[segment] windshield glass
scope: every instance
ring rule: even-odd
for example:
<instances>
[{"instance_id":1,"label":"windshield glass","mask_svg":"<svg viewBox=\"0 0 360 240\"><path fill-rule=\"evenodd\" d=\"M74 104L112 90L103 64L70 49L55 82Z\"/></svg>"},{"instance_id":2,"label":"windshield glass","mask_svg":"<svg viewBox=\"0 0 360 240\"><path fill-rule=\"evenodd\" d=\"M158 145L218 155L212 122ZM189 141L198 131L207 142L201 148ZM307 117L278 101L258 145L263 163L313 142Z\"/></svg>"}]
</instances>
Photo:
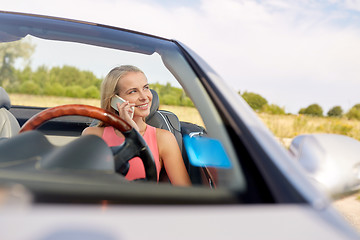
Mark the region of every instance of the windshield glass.
<instances>
[{"instance_id":1,"label":"windshield glass","mask_svg":"<svg viewBox=\"0 0 360 240\"><path fill-rule=\"evenodd\" d=\"M152 107L157 104L156 110L152 109L143 117L148 125L157 124L155 128L162 128L173 133L181 152L185 168L193 186L209 189L216 189L220 195L219 188L243 192L246 186L236 159L233 148L220 115L191 67L173 42L163 39L119 29L101 27L96 25L37 18L26 16L15 16L4 14L0 26L0 86L8 93L12 106L10 110L15 116L21 126L37 113L52 107L68 104L81 104L104 108L101 104L101 84L112 69L125 65L135 66L143 72L152 91ZM99 126L99 121L88 117L75 117L68 116L50 120L38 128L52 145L47 148L44 144L39 147L40 160L34 164L41 167L51 163L41 162L41 158L56 162L50 157L58 151L77 162L80 155L72 153L79 150L72 149L73 143L80 139L85 128ZM123 183L123 177L118 174L107 179L102 175L97 178L91 177L89 183L96 185L106 185L110 188L117 186L116 181ZM218 149L220 161L192 162L193 158L199 157L203 152L210 153L207 158L214 158ZM81 176L82 180L76 179L80 176L72 171L63 171L70 180L74 176L74 183L79 183L90 176ZM61 171L53 172L47 170L44 179L56 181ZM95 154L103 153L103 157L108 156L109 151L102 147L86 157L93 160ZM137 114L147 106L134 103L133 113ZM172 179L168 176L162 180L158 175L159 184L168 186ZM162 147L158 146L161 164L166 168L167 163L162 158ZM158 120L150 119L154 111L160 116ZM148 86L144 89L131 86L140 94ZM80 142L76 149L85 148L86 144ZM40 142L41 137L33 136L34 142ZM203 139L213 139L214 142L204 142ZM119 115L119 109L110 111ZM62 161L59 156L53 157L57 161ZM184 136L191 137L191 141L185 140ZM11 161L11 153L6 161ZM189 155L189 151L193 151L193 155ZM28 181L24 178L20 182ZM99 166L104 164L95 163Z\"/></svg>"}]
</instances>

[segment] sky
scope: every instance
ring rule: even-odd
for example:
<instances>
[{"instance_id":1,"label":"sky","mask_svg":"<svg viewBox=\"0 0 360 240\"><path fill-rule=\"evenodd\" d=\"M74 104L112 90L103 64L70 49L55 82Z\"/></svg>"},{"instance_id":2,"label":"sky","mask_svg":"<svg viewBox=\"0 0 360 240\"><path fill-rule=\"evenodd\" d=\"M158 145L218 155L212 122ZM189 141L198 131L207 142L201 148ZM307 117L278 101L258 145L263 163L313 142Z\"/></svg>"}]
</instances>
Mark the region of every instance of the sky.
<instances>
[{"instance_id":1,"label":"sky","mask_svg":"<svg viewBox=\"0 0 360 240\"><path fill-rule=\"evenodd\" d=\"M0 0L0 10L31 13L61 17L110 25L130 29L177 40L185 44L199 54L224 80L233 90L243 92L255 92L266 98L269 103L284 107L286 112L295 113L313 103L319 104L326 114L331 107L340 105L346 113L353 105L360 103L360 0L274 0L270 1L256 0L107 0L30 0Z\"/></svg>"}]
</instances>

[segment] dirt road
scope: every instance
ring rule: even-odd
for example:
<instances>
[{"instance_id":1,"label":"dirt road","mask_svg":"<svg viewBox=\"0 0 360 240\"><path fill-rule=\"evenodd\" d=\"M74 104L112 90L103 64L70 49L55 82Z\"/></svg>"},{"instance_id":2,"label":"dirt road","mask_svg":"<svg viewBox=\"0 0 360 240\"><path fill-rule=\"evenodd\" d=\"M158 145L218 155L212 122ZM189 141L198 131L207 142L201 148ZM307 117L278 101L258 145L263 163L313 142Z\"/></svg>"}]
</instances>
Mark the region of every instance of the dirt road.
<instances>
[{"instance_id":1,"label":"dirt road","mask_svg":"<svg viewBox=\"0 0 360 240\"><path fill-rule=\"evenodd\" d=\"M354 226L360 233L360 201L356 198L360 198L360 193L356 194L352 195L336 201L334 202L334 206L338 209L349 222L352 226Z\"/></svg>"}]
</instances>

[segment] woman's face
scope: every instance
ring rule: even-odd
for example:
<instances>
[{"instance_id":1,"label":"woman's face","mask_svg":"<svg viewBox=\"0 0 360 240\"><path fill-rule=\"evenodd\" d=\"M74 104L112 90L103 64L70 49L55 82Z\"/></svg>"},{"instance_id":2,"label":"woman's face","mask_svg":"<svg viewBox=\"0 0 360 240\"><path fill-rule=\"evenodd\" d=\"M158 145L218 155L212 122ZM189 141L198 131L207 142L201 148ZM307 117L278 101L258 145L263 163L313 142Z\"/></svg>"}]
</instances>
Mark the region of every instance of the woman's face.
<instances>
[{"instance_id":1,"label":"woman's face","mask_svg":"<svg viewBox=\"0 0 360 240\"><path fill-rule=\"evenodd\" d=\"M152 94L149 88L146 76L140 72L128 72L119 80L117 84L117 88L120 89L118 93L119 96L128 101L135 104L134 112L134 116L143 117L149 116L152 99Z\"/></svg>"}]
</instances>

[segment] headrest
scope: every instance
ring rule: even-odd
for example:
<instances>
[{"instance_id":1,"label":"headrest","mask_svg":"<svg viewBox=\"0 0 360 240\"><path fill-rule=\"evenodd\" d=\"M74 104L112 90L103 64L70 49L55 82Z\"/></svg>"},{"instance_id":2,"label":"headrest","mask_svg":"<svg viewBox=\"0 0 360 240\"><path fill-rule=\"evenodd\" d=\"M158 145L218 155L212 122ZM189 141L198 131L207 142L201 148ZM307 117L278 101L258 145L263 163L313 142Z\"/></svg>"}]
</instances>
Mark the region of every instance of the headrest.
<instances>
[{"instance_id":1,"label":"headrest","mask_svg":"<svg viewBox=\"0 0 360 240\"><path fill-rule=\"evenodd\" d=\"M151 92L153 96L152 101L151 107L150 110L150 114L146 117L146 121L147 121L152 118L152 117L159 108L159 99L158 95L156 91L152 89L150 89Z\"/></svg>"},{"instance_id":2,"label":"headrest","mask_svg":"<svg viewBox=\"0 0 360 240\"><path fill-rule=\"evenodd\" d=\"M10 99L6 91L1 86L0 89L0 108L6 108L8 111L11 107L11 104Z\"/></svg>"}]
</instances>

